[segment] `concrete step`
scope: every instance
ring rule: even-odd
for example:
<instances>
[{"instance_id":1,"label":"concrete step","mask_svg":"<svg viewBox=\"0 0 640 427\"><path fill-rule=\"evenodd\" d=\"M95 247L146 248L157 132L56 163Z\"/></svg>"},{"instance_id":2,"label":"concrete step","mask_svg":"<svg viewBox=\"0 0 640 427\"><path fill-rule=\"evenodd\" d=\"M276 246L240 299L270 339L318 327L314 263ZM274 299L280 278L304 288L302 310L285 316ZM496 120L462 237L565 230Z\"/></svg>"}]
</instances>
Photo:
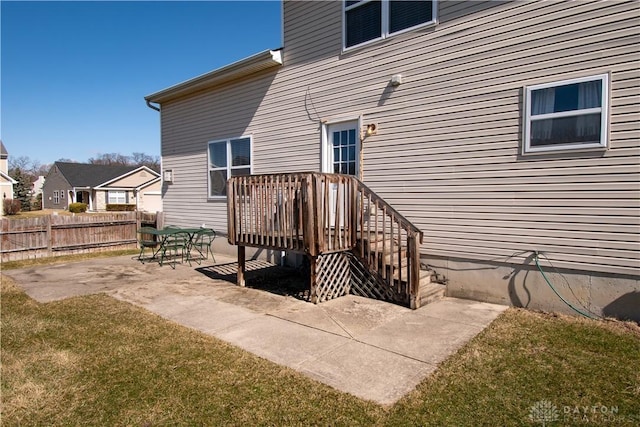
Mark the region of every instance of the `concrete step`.
<instances>
[{"instance_id":1,"label":"concrete step","mask_svg":"<svg viewBox=\"0 0 640 427\"><path fill-rule=\"evenodd\" d=\"M425 285L421 283L420 287L420 291L419 298L421 307L430 303L437 301L441 299L445 296L446 286L438 283L433 282Z\"/></svg>"}]
</instances>

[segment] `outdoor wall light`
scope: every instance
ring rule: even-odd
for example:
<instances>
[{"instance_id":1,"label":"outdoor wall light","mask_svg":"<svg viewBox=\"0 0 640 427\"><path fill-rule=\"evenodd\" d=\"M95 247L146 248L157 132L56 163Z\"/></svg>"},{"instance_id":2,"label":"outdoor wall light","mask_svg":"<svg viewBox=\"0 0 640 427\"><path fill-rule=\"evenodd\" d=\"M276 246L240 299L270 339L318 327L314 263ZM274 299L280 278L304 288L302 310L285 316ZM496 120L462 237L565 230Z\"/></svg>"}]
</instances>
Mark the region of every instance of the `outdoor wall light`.
<instances>
[{"instance_id":1,"label":"outdoor wall light","mask_svg":"<svg viewBox=\"0 0 640 427\"><path fill-rule=\"evenodd\" d=\"M376 135L377 133L378 127L376 123L371 123L366 126L366 130L365 135L367 136Z\"/></svg>"}]
</instances>

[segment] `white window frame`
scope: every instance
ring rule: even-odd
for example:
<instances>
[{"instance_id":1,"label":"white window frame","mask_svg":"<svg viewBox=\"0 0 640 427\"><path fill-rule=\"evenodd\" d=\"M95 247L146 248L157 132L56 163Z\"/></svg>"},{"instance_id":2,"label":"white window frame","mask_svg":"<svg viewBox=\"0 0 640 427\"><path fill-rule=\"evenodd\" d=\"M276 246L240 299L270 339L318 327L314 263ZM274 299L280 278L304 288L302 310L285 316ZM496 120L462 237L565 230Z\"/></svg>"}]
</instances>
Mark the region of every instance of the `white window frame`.
<instances>
[{"instance_id":1,"label":"white window frame","mask_svg":"<svg viewBox=\"0 0 640 427\"><path fill-rule=\"evenodd\" d=\"M127 204L127 192L122 190L109 190L107 193L107 204ZM124 201L122 202L116 201L112 201L112 193L121 193L124 197ZM119 195L116 199L120 199Z\"/></svg>"},{"instance_id":2,"label":"white window frame","mask_svg":"<svg viewBox=\"0 0 640 427\"><path fill-rule=\"evenodd\" d=\"M375 38L352 46L347 46L347 21L346 16L347 12L354 9L376 0L363 0L357 4L346 6L347 0L342 0L342 41L343 51L349 51L382 40L410 31L429 26L435 25L437 22L438 0L431 0L432 4L432 19L429 21L391 33L389 32L390 22L390 7L389 9L390 0L381 0L381 17L382 25L380 37Z\"/></svg>"},{"instance_id":3,"label":"white window frame","mask_svg":"<svg viewBox=\"0 0 640 427\"><path fill-rule=\"evenodd\" d=\"M59 190L54 190L53 193L53 204L60 204Z\"/></svg>"},{"instance_id":4,"label":"white window frame","mask_svg":"<svg viewBox=\"0 0 640 427\"><path fill-rule=\"evenodd\" d=\"M553 152L570 150L572 151L590 149L608 149L609 96L609 73L590 76L535 85L527 86L524 88L525 100L523 154ZM538 120L555 118L578 116L596 113L600 113L601 117L600 130L600 141L596 143L572 144L558 144L534 147L531 146L531 126L532 120ZM531 110L532 92L537 90L568 85L571 84L601 80L602 95L601 96L602 102L600 107L596 108L582 109L537 115L532 119Z\"/></svg>"},{"instance_id":5,"label":"white window frame","mask_svg":"<svg viewBox=\"0 0 640 427\"><path fill-rule=\"evenodd\" d=\"M207 144L207 199L216 200L226 199L227 195L211 195L211 170L222 170L226 169L227 175L227 179L232 176L231 171L235 169L244 169L249 168L251 174L253 174L253 160L254 156L253 149L253 139L251 134L242 136L210 141ZM236 140L240 140L242 139L248 139L250 146L249 153L250 151L250 160L249 165L232 166L232 162L231 141ZM227 161L226 167L212 168L210 164L210 146L217 143L226 143L226 151Z\"/></svg>"}]
</instances>

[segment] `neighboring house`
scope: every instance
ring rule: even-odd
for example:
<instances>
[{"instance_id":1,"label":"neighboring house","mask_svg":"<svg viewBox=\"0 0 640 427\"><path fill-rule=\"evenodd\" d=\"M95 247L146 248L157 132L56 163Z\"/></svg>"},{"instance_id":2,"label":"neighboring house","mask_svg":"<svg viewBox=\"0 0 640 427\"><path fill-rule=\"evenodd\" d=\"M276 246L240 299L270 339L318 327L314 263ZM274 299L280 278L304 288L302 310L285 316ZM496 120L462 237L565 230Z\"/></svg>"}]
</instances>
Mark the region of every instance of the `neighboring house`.
<instances>
[{"instance_id":1,"label":"neighboring house","mask_svg":"<svg viewBox=\"0 0 640 427\"><path fill-rule=\"evenodd\" d=\"M157 178L139 186L136 190L138 197L138 210L149 212L163 212L161 195L162 183L161 177L157 177Z\"/></svg>"},{"instance_id":2,"label":"neighboring house","mask_svg":"<svg viewBox=\"0 0 640 427\"><path fill-rule=\"evenodd\" d=\"M43 189L43 209L67 209L70 203L78 202L87 203L89 211L105 211L107 204L128 204L135 205L137 210L144 210L139 201L139 190L152 185L159 185L160 178L158 173L145 166L102 165L60 162L55 162L46 177Z\"/></svg>"},{"instance_id":3,"label":"neighboring house","mask_svg":"<svg viewBox=\"0 0 640 427\"><path fill-rule=\"evenodd\" d=\"M36 198L38 194L42 194L45 180L45 176L38 176L38 177L32 184L32 197Z\"/></svg>"},{"instance_id":4,"label":"neighboring house","mask_svg":"<svg viewBox=\"0 0 640 427\"><path fill-rule=\"evenodd\" d=\"M13 199L14 196L13 185L17 183L15 180L8 175L8 153L2 141L0 139L0 196L3 200L6 199ZM0 215L3 215L4 208L0 204Z\"/></svg>"},{"instance_id":5,"label":"neighboring house","mask_svg":"<svg viewBox=\"0 0 640 427\"><path fill-rule=\"evenodd\" d=\"M210 224L223 234L227 229L225 180L232 175L314 171L353 173L423 231L422 259L448 279L448 295L557 311L569 311L548 286L533 262L538 253L541 265L561 291L599 315L632 311L639 319L640 290L640 68L640 8L638 2L446 1L389 2L385 1L283 1L284 47L256 55L145 97L150 107L160 109L163 169L173 176L163 185L163 202L166 221L176 225Z\"/></svg>"}]
</instances>

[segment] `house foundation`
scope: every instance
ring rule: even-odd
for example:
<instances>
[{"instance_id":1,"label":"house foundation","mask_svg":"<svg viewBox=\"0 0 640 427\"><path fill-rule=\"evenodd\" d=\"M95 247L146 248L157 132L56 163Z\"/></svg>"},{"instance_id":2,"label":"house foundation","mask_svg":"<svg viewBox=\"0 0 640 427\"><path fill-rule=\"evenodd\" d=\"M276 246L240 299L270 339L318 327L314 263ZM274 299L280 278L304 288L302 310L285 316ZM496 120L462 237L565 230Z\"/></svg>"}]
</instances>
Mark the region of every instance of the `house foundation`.
<instances>
[{"instance_id":1,"label":"house foundation","mask_svg":"<svg viewBox=\"0 0 640 427\"><path fill-rule=\"evenodd\" d=\"M640 276L623 275L555 268L542 265L543 275L535 264L533 257L527 258L523 264L515 264L472 260L452 257L423 257L421 259L447 280L447 296L455 297L573 315L581 315L567 304L592 317L609 317L640 322Z\"/></svg>"}]
</instances>

